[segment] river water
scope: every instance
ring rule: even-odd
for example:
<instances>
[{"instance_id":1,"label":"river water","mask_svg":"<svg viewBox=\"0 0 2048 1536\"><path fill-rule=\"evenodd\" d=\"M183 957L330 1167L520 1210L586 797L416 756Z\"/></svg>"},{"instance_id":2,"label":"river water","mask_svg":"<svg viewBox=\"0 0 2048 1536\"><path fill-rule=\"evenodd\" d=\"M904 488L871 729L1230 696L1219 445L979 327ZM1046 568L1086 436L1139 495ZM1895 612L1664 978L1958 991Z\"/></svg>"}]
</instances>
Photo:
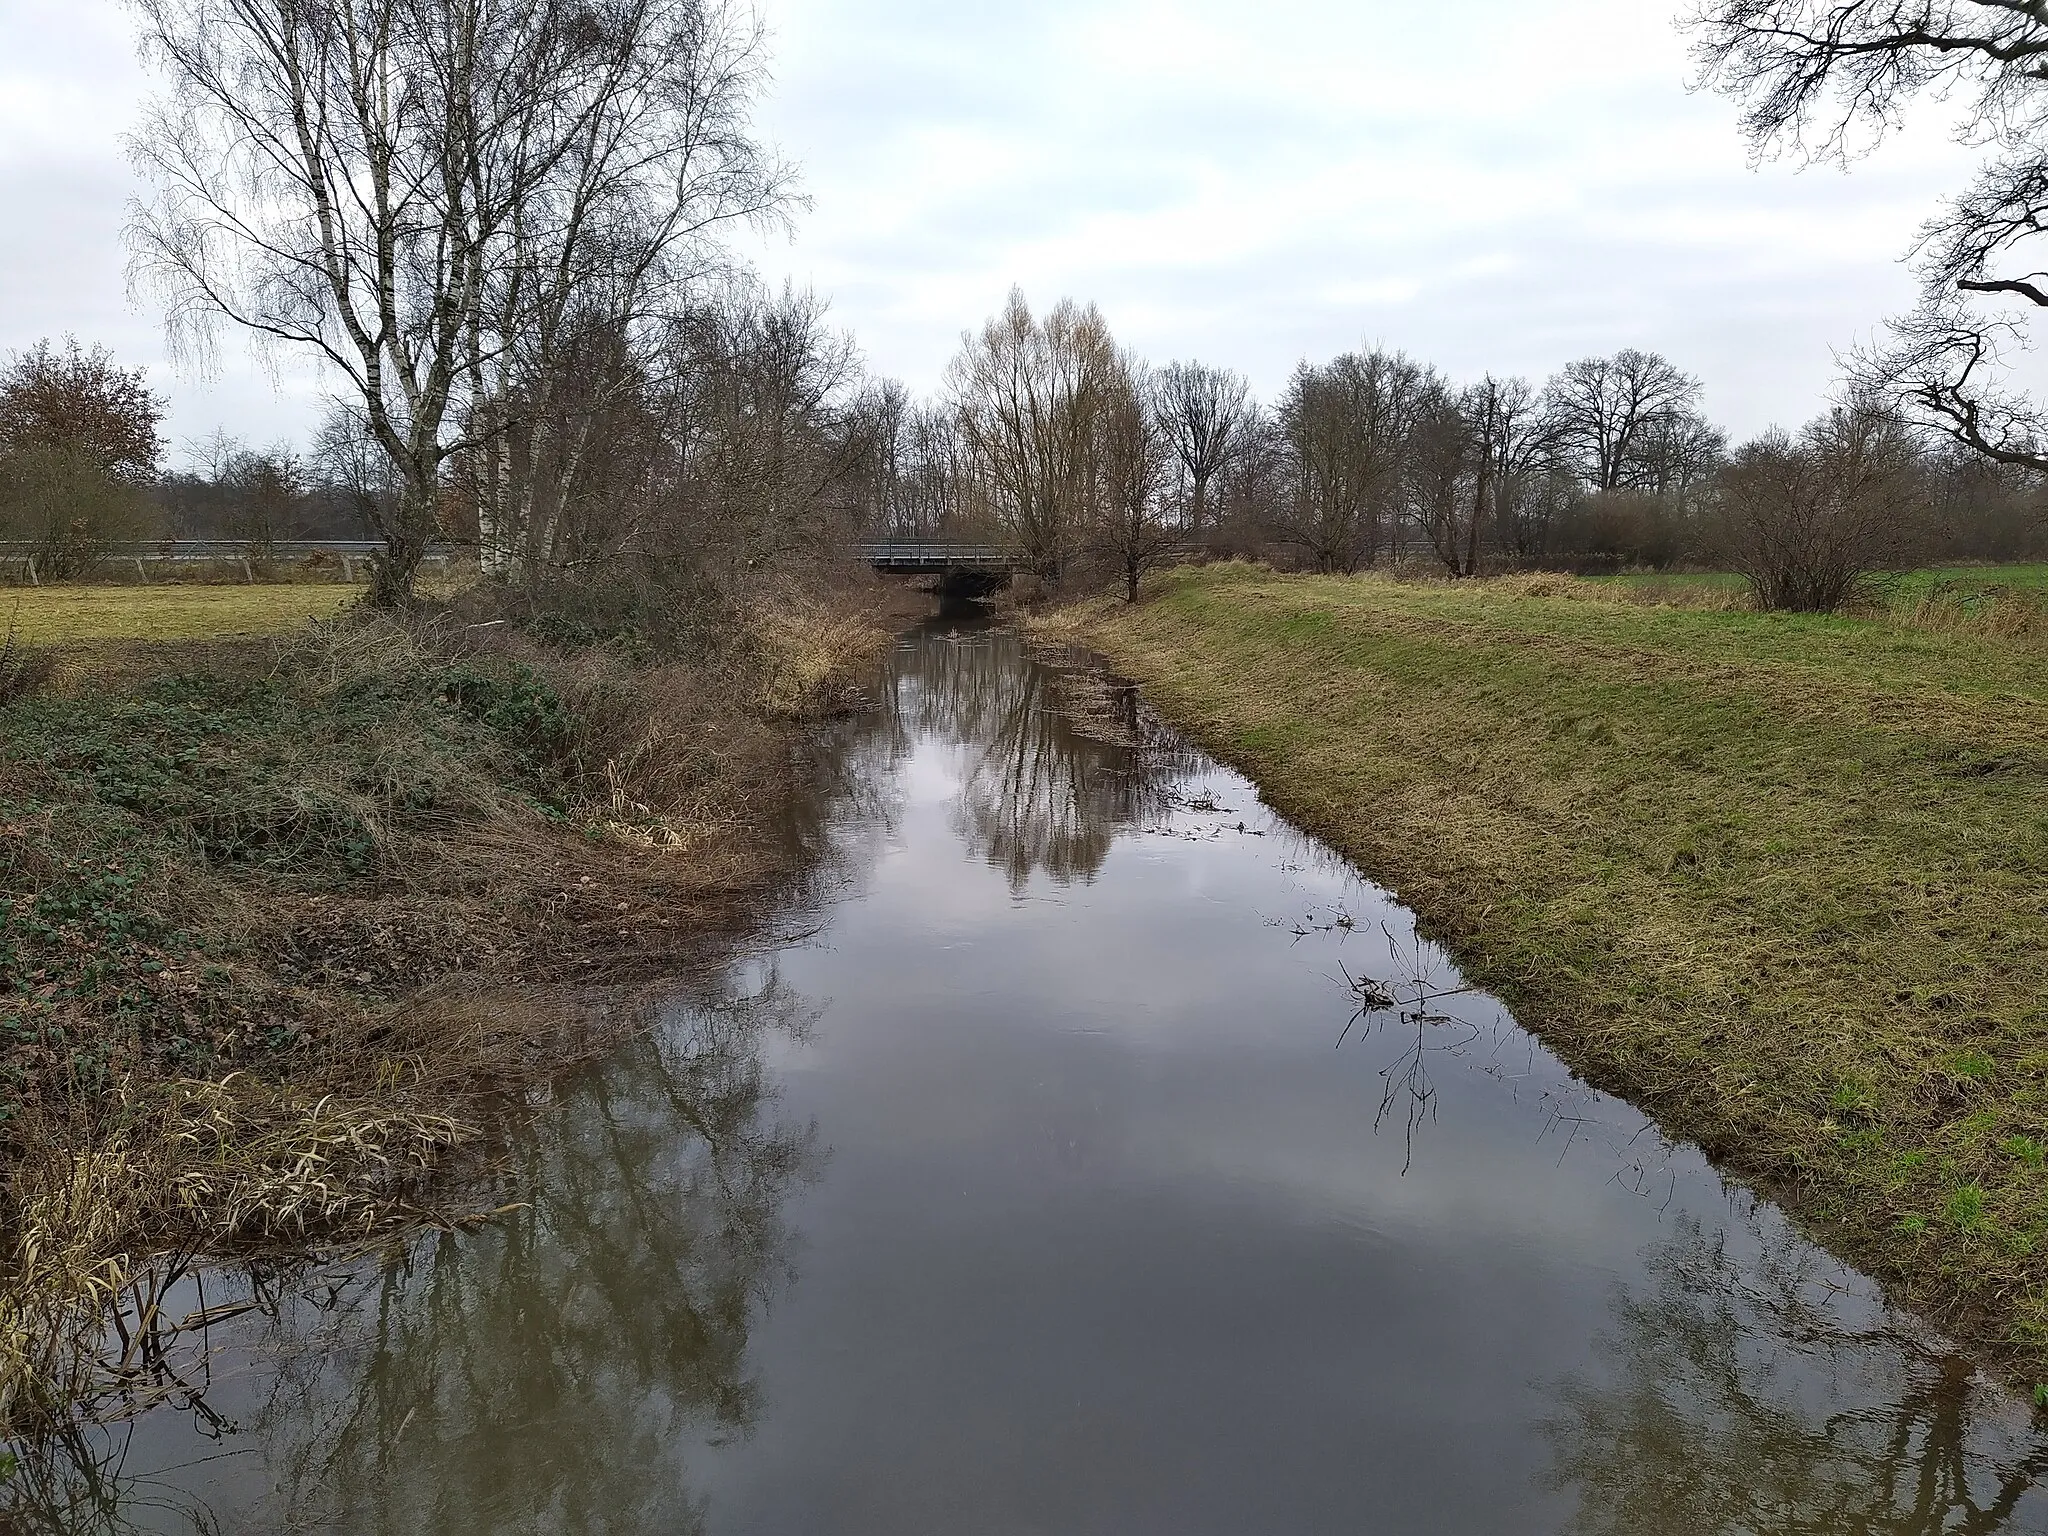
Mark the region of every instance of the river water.
<instances>
[{"instance_id":1,"label":"river water","mask_svg":"<svg viewBox=\"0 0 2048 1536\"><path fill-rule=\"evenodd\" d=\"M1126 696L1082 729L1055 674L1003 632L933 626L898 643L881 710L847 727L800 825L823 870L753 950L679 992L652 1031L564 1090L508 1151L504 1217L471 1233L430 1234L372 1262L215 1281L207 1299L262 1303L212 1334L204 1397L80 1436L71 1455L16 1471L22 1529L910 1536L917 1534L2048 1532L2048 1443L2023 1407L1741 1193L1619 1101L1584 1089L1490 997L1470 992L1390 897L1265 810L1252 786L1147 722Z\"/></svg>"}]
</instances>

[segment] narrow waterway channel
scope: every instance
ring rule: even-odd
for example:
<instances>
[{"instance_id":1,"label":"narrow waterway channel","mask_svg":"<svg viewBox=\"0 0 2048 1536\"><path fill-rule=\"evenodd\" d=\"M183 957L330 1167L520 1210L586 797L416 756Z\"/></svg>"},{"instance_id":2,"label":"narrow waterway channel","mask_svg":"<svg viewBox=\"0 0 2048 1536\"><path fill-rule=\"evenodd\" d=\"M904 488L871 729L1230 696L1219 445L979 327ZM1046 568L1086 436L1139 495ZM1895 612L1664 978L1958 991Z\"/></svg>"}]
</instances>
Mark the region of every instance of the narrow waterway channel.
<instances>
[{"instance_id":1,"label":"narrow waterway channel","mask_svg":"<svg viewBox=\"0 0 2048 1536\"><path fill-rule=\"evenodd\" d=\"M2048 1532L2048 1440L2017 1402L1681 1148L1669 1148L1629 1106L1583 1088L1491 998L1470 993L1390 898L1269 813L1246 782L1128 712L1081 729L1014 635L934 625L898 644L883 710L848 727L812 811L826 871L818 894L777 917L773 942L672 1002L660 1022L518 1134L506 1177L516 1209L474 1232L426 1235L378 1261L270 1276L252 1294L262 1305L215 1329L203 1406L171 1405L15 1470L20 1505L74 1506L52 1529L909 1536L913 1533L1821 1533ZM220 1277L208 1303L251 1293Z\"/></svg>"}]
</instances>

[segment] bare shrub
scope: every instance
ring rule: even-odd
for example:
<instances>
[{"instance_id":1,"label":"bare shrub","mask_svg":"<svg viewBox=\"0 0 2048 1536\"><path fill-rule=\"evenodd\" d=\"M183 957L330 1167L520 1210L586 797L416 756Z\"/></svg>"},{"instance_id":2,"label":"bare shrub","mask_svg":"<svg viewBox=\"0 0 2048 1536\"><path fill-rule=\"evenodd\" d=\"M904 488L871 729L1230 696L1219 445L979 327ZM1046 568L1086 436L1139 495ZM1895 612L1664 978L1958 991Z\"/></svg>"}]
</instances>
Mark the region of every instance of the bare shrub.
<instances>
[{"instance_id":1,"label":"bare shrub","mask_svg":"<svg viewBox=\"0 0 2048 1536\"><path fill-rule=\"evenodd\" d=\"M1712 531L1722 559L1745 578L1760 609L1832 613L1866 596L1870 575L1903 555L1928 503L1927 484L1920 453L1904 425L1884 411L1859 403L1838 407L1806 426L1796 438L1775 431L1740 449L1720 475Z\"/></svg>"},{"instance_id":2,"label":"bare shrub","mask_svg":"<svg viewBox=\"0 0 2048 1536\"><path fill-rule=\"evenodd\" d=\"M114 549L148 540L159 527L157 510L140 487L100 464L86 444L28 443L0 454L0 540L20 546L36 560L43 576L64 581L90 575Z\"/></svg>"}]
</instances>

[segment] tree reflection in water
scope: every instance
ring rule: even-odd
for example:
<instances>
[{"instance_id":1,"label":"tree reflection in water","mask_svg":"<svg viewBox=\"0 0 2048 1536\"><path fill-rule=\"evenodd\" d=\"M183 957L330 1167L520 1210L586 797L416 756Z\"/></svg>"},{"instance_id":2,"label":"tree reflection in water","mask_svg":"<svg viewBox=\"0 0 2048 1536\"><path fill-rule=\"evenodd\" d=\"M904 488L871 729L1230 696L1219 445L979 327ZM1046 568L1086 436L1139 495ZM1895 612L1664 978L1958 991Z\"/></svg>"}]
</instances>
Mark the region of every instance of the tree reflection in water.
<instances>
[{"instance_id":1,"label":"tree reflection in water","mask_svg":"<svg viewBox=\"0 0 2048 1536\"><path fill-rule=\"evenodd\" d=\"M1572 1374L1555 1389L1562 1411L1544 1425L1555 1454L1549 1486L1579 1495L1575 1533L1759 1536L1978 1536L2007 1530L2034 1483L2048 1473L2048 1441L2029 1420L2024 1407L1980 1379L1964 1357L1905 1331L1866 1300L1850 1304L1873 1319L1866 1328L1845 1321L1840 1271L1776 1222L1750 1215L1761 1258L1739 1264L1728 1252L1728 1237L1682 1217L1672 1238L1651 1251L1648 1287L1616 1290L1610 1327L1595 1343L1614 1370L1611 1385Z\"/></svg>"},{"instance_id":2,"label":"tree reflection in water","mask_svg":"<svg viewBox=\"0 0 2048 1536\"><path fill-rule=\"evenodd\" d=\"M292 1522L341 1531L678 1532L702 1528L683 1461L692 1442L748 1434L762 1406L746 1360L750 1322L788 1275L780 1208L788 1193L817 1173L814 1130L775 1123L759 1045L765 1028L804 1029L799 1001L772 979L754 997L679 1010L568 1094L560 1113L517 1131L507 1175L511 1191L531 1201L480 1232L423 1239L380 1269L333 1341L317 1306L303 1301L279 1319L281 1368L254 1426Z\"/></svg>"},{"instance_id":3,"label":"tree reflection in water","mask_svg":"<svg viewBox=\"0 0 2048 1536\"><path fill-rule=\"evenodd\" d=\"M972 630L949 643L899 650L892 717L896 751L906 751L920 737L934 737L967 753L955 815L955 827L976 854L1005 871L1013 890L1021 890L1039 870L1062 884L1093 878L1120 833L1163 816L1171 804L1173 783L1196 758L1151 728L1130 691L1116 699L1117 717L1081 726L1056 669L1029 659L1016 635Z\"/></svg>"}]
</instances>

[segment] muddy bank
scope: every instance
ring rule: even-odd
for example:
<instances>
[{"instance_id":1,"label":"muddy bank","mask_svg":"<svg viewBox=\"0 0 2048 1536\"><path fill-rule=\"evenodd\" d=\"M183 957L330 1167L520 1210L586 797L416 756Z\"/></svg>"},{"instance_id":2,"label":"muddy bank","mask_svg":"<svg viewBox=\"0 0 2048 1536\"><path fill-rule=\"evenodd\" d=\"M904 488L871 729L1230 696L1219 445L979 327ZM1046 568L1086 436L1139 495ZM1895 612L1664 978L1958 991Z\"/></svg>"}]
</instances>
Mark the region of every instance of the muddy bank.
<instances>
[{"instance_id":1,"label":"muddy bank","mask_svg":"<svg viewBox=\"0 0 2048 1536\"><path fill-rule=\"evenodd\" d=\"M743 630L681 658L461 612L345 616L276 642L174 645L61 655L53 675L0 706L0 1001L7 1035L0 1077L0 1226L9 1260L0 1283L0 1403L16 1426L106 1384L108 1356L78 1345L154 1256L173 1260L317 1243L361 1243L424 1218L463 1219L469 1211L436 1209L429 1181L508 1101L645 1024L636 984L689 968L815 855L791 809L822 721L863 703L863 683L888 638L865 603L792 600L751 614Z\"/></svg>"}]
</instances>

